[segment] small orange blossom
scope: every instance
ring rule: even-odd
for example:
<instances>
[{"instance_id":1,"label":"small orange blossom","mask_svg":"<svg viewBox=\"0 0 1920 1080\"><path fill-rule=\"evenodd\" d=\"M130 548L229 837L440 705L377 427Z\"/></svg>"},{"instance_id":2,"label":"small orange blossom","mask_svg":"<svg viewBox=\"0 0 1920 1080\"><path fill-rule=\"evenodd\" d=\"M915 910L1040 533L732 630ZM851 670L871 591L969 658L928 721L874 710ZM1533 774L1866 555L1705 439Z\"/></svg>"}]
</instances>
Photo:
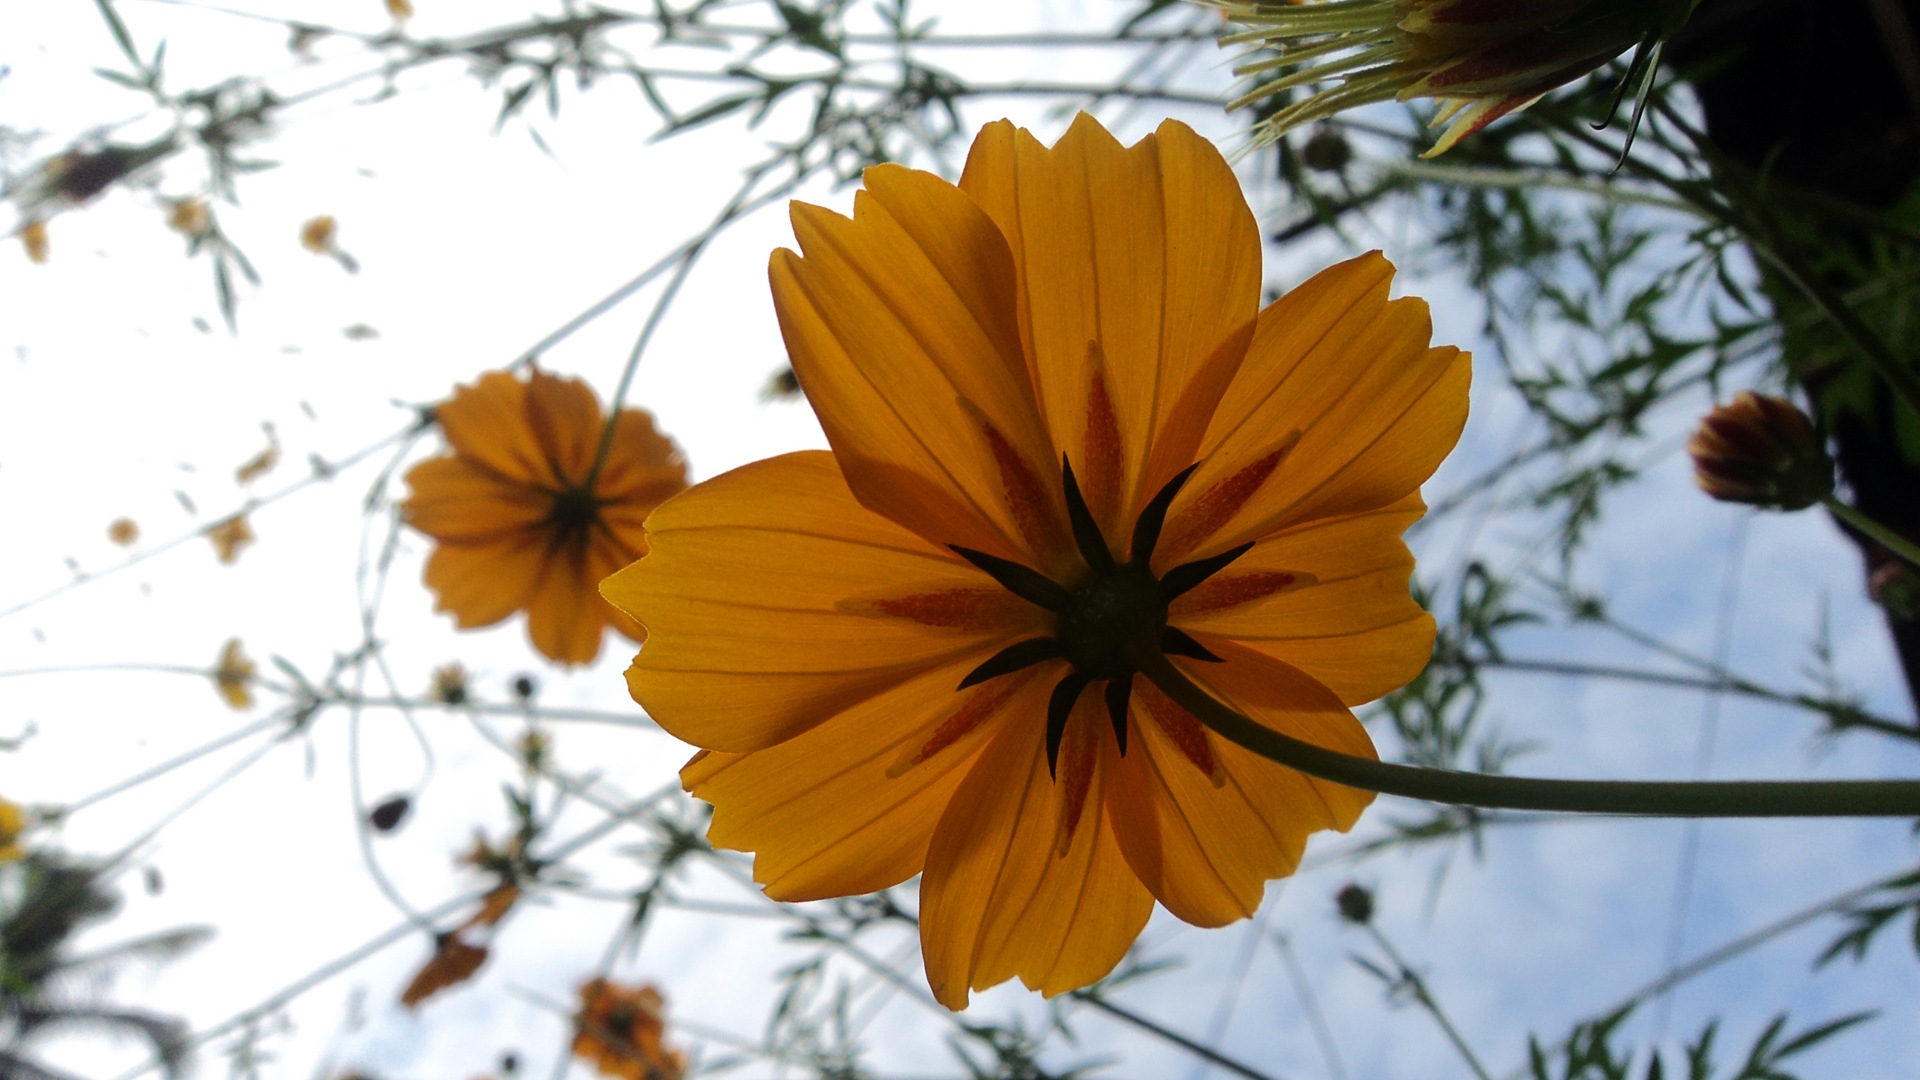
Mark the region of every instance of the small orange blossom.
<instances>
[{"instance_id":1,"label":"small orange blossom","mask_svg":"<svg viewBox=\"0 0 1920 1080\"><path fill-rule=\"evenodd\" d=\"M791 212L801 251L772 256L773 297L796 373L834 449L763 460L699 485L648 519L649 556L603 583L603 592L648 629L628 678L633 695L667 731L704 749L681 772L688 790L713 804L712 843L755 853L754 875L777 900L873 892L920 874L920 934L931 989L950 1008L1013 976L1051 996L1106 976L1160 903L1188 923L1216 927L1253 913L1269 880L1293 871L1311 831L1350 828L1373 795L1300 775L1220 739L1143 678L1133 660L1157 650L1217 697L1273 729L1355 756L1375 753L1349 708L1404 684L1428 661L1434 624L1408 593L1413 560L1399 536L1425 510L1418 489L1457 440L1467 411L1468 356L1432 347L1424 302L1386 299L1393 268L1377 252L1331 267L1261 311L1261 236L1232 171L1212 145L1172 120L1129 149L1083 114L1054 149L1001 121L976 138L959 185L890 164L868 169L851 219L800 203Z\"/></svg>"},{"instance_id":2,"label":"small orange blossom","mask_svg":"<svg viewBox=\"0 0 1920 1080\"><path fill-rule=\"evenodd\" d=\"M623 408L605 461L593 475L606 420L592 391L581 381L534 370L524 380L505 372L489 372L438 407L437 421L453 453L418 463L406 476L412 493L402 508L408 523L438 541L425 569L425 582L437 597L437 610L452 612L462 629L491 625L525 609L531 639L540 652L562 664L585 664L597 657L607 624L638 641L644 636L638 626L599 597L596 582L646 553L642 521L657 504L686 487L685 466L674 443L656 430L649 413Z\"/></svg>"},{"instance_id":3,"label":"small orange blossom","mask_svg":"<svg viewBox=\"0 0 1920 1080\"><path fill-rule=\"evenodd\" d=\"M580 986L581 1005L574 1018L575 1032L572 1054L592 1063L601 1075L629 1080L680 1080L685 1070L684 1055L664 1045L663 995L653 986L625 987L599 977Z\"/></svg>"}]
</instances>

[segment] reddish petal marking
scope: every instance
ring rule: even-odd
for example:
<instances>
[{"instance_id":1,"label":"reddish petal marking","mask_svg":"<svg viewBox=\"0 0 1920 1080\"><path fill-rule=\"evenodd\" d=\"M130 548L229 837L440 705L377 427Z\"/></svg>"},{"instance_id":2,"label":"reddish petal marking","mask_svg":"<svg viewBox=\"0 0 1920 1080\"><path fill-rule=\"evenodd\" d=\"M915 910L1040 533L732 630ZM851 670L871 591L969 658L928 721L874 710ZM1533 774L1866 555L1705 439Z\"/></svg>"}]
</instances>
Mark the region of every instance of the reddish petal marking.
<instances>
[{"instance_id":1,"label":"reddish petal marking","mask_svg":"<svg viewBox=\"0 0 1920 1080\"><path fill-rule=\"evenodd\" d=\"M1007 504L1017 527L1034 552L1043 552L1054 549L1057 532L1054 526L1055 518L1047 491L1012 444L978 410L971 410L992 453L998 468Z\"/></svg>"},{"instance_id":2,"label":"reddish petal marking","mask_svg":"<svg viewBox=\"0 0 1920 1080\"><path fill-rule=\"evenodd\" d=\"M853 614L874 614L905 619L928 626L969 631L988 630L1016 623L1027 603L1004 589L994 588L973 589L956 588L932 592L867 600L846 601L837 606Z\"/></svg>"},{"instance_id":3,"label":"reddish petal marking","mask_svg":"<svg viewBox=\"0 0 1920 1080\"><path fill-rule=\"evenodd\" d=\"M1088 396L1088 417L1084 443L1084 460L1075 463L1077 470L1084 470L1080 479L1086 496L1097 520L1105 524L1117 518L1119 496L1124 470L1122 445L1116 413L1106 380L1104 352L1097 341L1088 341L1088 364L1091 374Z\"/></svg>"},{"instance_id":4,"label":"reddish petal marking","mask_svg":"<svg viewBox=\"0 0 1920 1080\"><path fill-rule=\"evenodd\" d=\"M1217 483L1185 509L1172 524L1171 538L1163 541L1163 550L1188 552L1226 524L1265 482L1296 443L1292 440Z\"/></svg>"},{"instance_id":5,"label":"reddish petal marking","mask_svg":"<svg viewBox=\"0 0 1920 1080\"><path fill-rule=\"evenodd\" d=\"M1279 571L1260 571L1230 576L1221 575L1210 579L1175 600L1173 607L1181 615L1194 615L1216 612L1258 600L1290 588L1301 580L1301 575Z\"/></svg>"},{"instance_id":6,"label":"reddish petal marking","mask_svg":"<svg viewBox=\"0 0 1920 1080\"><path fill-rule=\"evenodd\" d=\"M1169 698L1150 682L1142 679L1135 682L1135 692L1138 703L1187 760L1209 778L1215 787L1223 786L1226 775L1211 747L1208 733L1202 724L1187 711Z\"/></svg>"},{"instance_id":7,"label":"reddish petal marking","mask_svg":"<svg viewBox=\"0 0 1920 1080\"><path fill-rule=\"evenodd\" d=\"M939 724L927 741L916 750L911 750L888 769L887 778L893 779L955 744L995 715L1026 679L1003 677L976 688L960 707Z\"/></svg>"},{"instance_id":8,"label":"reddish petal marking","mask_svg":"<svg viewBox=\"0 0 1920 1080\"><path fill-rule=\"evenodd\" d=\"M1077 722L1070 720L1058 764L1058 790L1061 798L1055 848L1056 857L1062 857L1070 850L1077 827L1083 816L1091 786L1098 749L1095 741L1099 736L1097 722L1090 723L1083 717Z\"/></svg>"}]
</instances>

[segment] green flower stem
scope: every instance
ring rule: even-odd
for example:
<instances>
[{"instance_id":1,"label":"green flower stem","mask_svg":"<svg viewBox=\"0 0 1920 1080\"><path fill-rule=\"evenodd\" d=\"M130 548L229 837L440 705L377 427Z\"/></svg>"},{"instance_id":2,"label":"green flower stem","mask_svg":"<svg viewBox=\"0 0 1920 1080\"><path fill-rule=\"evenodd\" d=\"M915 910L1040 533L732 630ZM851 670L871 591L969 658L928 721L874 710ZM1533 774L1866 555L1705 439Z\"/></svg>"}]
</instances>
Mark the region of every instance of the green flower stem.
<instances>
[{"instance_id":1,"label":"green flower stem","mask_svg":"<svg viewBox=\"0 0 1920 1080\"><path fill-rule=\"evenodd\" d=\"M1846 524L1864 534L1913 566L1920 567L1920 546L1894 532L1855 508L1829 494L1822 499L1822 504L1836 517Z\"/></svg>"},{"instance_id":2,"label":"green flower stem","mask_svg":"<svg viewBox=\"0 0 1920 1080\"><path fill-rule=\"evenodd\" d=\"M1920 780L1683 782L1594 781L1527 778L1423 768L1352 757L1294 738L1261 725L1212 698L1155 649L1132 658L1138 672L1219 735L1263 757L1315 777L1360 789L1433 802L1489 808L1577 813L1685 817L1920 817Z\"/></svg>"}]
</instances>

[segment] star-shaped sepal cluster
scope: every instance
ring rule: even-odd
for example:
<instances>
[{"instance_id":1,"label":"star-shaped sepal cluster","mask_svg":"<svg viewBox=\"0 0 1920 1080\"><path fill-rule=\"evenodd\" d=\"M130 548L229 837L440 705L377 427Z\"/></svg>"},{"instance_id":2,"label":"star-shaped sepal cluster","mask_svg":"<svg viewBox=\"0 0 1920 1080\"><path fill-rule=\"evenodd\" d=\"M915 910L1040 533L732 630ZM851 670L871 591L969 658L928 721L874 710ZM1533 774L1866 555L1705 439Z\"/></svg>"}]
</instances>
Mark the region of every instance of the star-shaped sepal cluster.
<instances>
[{"instance_id":1,"label":"star-shaped sepal cluster","mask_svg":"<svg viewBox=\"0 0 1920 1080\"><path fill-rule=\"evenodd\" d=\"M1018 597L1056 614L1058 630L1054 635L1026 638L1001 649L966 675L958 685L961 690L1051 659L1064 659L1072 666L1050 695L1047 714L1046 747L1050 772L1056 774L1059 751L1068 720L1082 693L1096 682L1105 682L1104 698L1121 754L1126 753L1128 710L1138 658L1150 650L1211 662L1221 659L1185 631L1167 623L1171 601L1204 582L1250 550L1252 542L1173 567L1157 578L1150 565L1170 506L1197 466L1190 466L1168 481L1142 510L1134 526L1125 563L1116 560L1081 491L1069 461L1062 456L1062 482L1065 504L1077 552L1091 574L1084 582L1070 588L1021 563L955 545L950 548Z\"/></svg>"}]
</instances>

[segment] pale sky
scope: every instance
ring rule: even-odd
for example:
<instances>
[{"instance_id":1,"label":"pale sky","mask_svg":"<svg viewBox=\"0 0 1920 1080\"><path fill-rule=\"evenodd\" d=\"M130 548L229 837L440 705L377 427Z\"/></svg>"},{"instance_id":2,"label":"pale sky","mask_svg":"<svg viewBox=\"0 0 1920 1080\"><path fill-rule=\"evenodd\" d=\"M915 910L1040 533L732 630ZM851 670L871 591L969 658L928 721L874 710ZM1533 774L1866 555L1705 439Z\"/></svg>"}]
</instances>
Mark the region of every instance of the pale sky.
<instances>
[{"instance_id":1,"label":"pale sky","mask_svg":"<svg viewBox=\"0 0 1920 1080\"><path fill-rule=\"evenodd\" d=\"M9 508L0 608L0 738L36 729L21 751L0 754L0 796L65 805L270 714L272 693L243 716L222 704L204 677L150 670L16 673L95 665L210 667L228 637L316 678L360 640L357 565L387 539L392 503L360 512L390 450L252 513L258 543L227 568L195 530L405 428L411 410L517 355L701 228L796 108L749 132L734 118L662 144L630 82L566 92L558 120L531 111L547 155L518 120L492 135L498 94L446 63L401 77L395 98L370 104L377 82L293 110L253 154L279 165L240 179L240 204L216 209L265 282L242 288L237 334L221 325L206 259L188 260L153 191L117 191L54 220L46 266L0 245L0 504ZM1566 821L1489 831L1482 856L1441 848L1350 864L1335 856L1419 808L1383 798L1352 837L1316 837L1301 876L1273 886L1257 920L1208 932L1157 914L1135 956L1180 965L1117 993L1116 1001L1283 1078L1333 1077L1309 1018L1324 1013L1348 1077L1464 1076L1433 1024L1348 959L1373 947L1334 918L1331 895L1350 879L1379 889L1380 921L1497 1076L1523 1063L1528 1032L1549 1040L1658 975L1668 951L1683 826L1676 822ZM196 1031L221 1024L403 920L366 874L355 826L354 763L364 803L412 789L415 814L371 849L406 902L425 911L484 885L451 863L478 827L500 834L513 763L462 715L418 712L433 763L395 711L330 709L290 741L262 732L158 781L78 810L56 838L72 852L109 853L167 819L133 861L163 876L157 896L125 877L126 909L86 944L194 923L217 928L213 941L170 965L126 972L110 998L184 1016ZM1756 517L1698 496L1677 446L1705 399L1662 413L1646 477L1619 495L1579 574L1624 620L1709 655L1730 579L1737 583L1728 653L1733 669L1770 685L1804 690L1814 629L1826 618L1837 671L1872 710L1910 714L1852 548L1817 515ZM479 978L409 1014L392 1003L428 949L416 932L312 989L264 1023L262 1077L456 1078L488 1074L512 1050L528 1076L554 1075L576 984L597 970L643 876L630 826L586 848L572 865L612 898L548 896L513 914ZM1913 748L1862 736L1824 745L1808 715L1727 698L1710 714L1701 694L1512 673L1493 676L1488 721L1541 748L1513 767L1531 775L1686 778L1695 774L1704 723L1714 723L1714 777L1913 776ZM725 233L684 288L643 363L631 396L682 446L696 478L824 440L804 404L762 402L759 390L784 359L763 270L769 250L792 241L783 212L771 207ZM596 665L563 674L530 652L521 620L458 634L418 582L427 542L402 531L376 625L400 691L422 695L433 667L460 659L483 703L504 704L519 672L536 675L542 706L616 711L635 725L551 722L558 766L612 798L633 798L669 785L690 750L640 723L619 676L633 647L611 637ZM1736 1058L1776 1011L1791 1010L1795 1030L1862 1008L1882 1015L1802 1060L1807 1076L1909 1077L1920 1058L1920 975L1896 927L1862 965L1807 966L1841 926L1827 919L1683 987L1661 1032L1650 1006L1627 1031L1635 1041L1688 1036L1723 1014L1722 1058ZM767 974L813 954L781 937L793 924L748 887L704 871L684 891L747 914L668 910L611 970L620 981L658 983L670 1001L670 1039L710 1065L731 1054L721 1036L758 1040L778 989ZM1899 822L1714 823L1702 828L1694 899L1679 954L1688 957L1914 860L1914 836ZM116 120L115 138L134 142L160 132L137 97L89 73L121 62L91 3L0 9L0 125L37 136L10 168ZM120 5L144 50L166 38L170 86L247 73L293 90L369 65L359 45L331 40L303 64L273 24L144 0ZM1398 284L1433 301L1436 341L1482 349L1472 420L1429 501L1534 436L1480 340L1477 302L1416 241L1410 222L1386 217L1354 237L1423 272ZM865 945L902 974L903 993L861 976L850 1010L876 1072L956 1077L945 1013L927 1004L912 939L886 930ZM1079 1008L1076 1043L1048 1041L1049 1066L1108 1060L1110 1076L1203 1076L1185 1052ZM610 393L657 285L547 352L543 364ZM1110 79L1131 53L976 50L938 57L981 81ZM1538 521L1446 522L1414 539L1430 577L1477 557L1510 566L1538 540ZM1056 1L1039 5L929 4L953 33L1110 26L1122 4ZM1614 637L1550 627L1515 635L1513 655L1677 669ZM503 0L420 1L407 33L425 39L495 24L526 8ZM232 7L377 33L392 25L380 3L232 1ZM135 1044L66 1041L46 1058L87 1077L122 1076L142 1059ZM1009 115L1051 142L1067 121L1053 101L1002 97L967 104L969 125ZM977 996L968 1020L1022 1016L1044 1034L1044 1006L1016 984ZM1267 256L1270 282L1289 285L1350 250L1327 242ZM298 246L301 222L331 213L359 274ZM284 447L279 468L244 488L232 470L266 445L265 423ZM1186 85L1224 91L1230 75L1209 46L1190 63ZM1196 106L1177 115L1231 146L1240 120ZM575 799L553 832L562 839L594 829L605 816ZM1100 114L1131 140L1163 114L1109 107ZM193 195L199 179L185 163L163 172L157 195ZM138 521L137 565L105 535L119 516ZM197 1076L226 1076L225 1036L199 1049ZM172 820L209 781L256 750L264 756ZM1255 180L1248 194L1265 223L1280 219L1276 188ZM852 192L815 182L804 195L844 210ZM1278 942L1288 943L1314 999L1303 1004ZM672 792L657 805L692 823L694 804ZM510 739L520 721L498 714L476 722ZM730 1075L796 1075L759 1062Z\"/></svg>"}]
</instances>

